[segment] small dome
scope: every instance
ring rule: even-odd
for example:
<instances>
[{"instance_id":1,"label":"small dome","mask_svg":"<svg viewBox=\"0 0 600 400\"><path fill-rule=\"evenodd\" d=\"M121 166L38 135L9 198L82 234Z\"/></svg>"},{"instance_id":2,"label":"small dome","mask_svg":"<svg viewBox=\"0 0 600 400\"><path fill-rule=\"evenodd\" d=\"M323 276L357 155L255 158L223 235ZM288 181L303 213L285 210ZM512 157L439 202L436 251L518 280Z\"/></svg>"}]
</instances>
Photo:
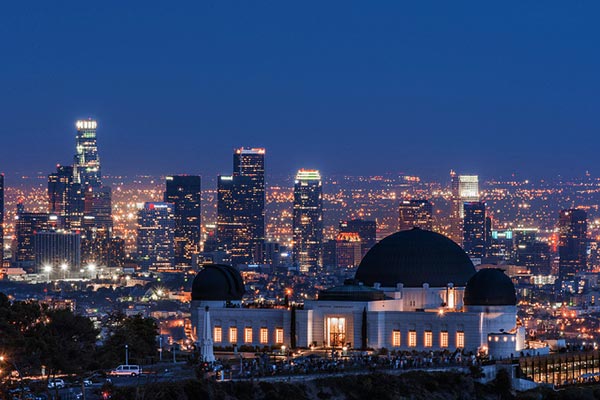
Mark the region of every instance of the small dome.
<instances>
[{"instance_id":1,"label":"small dome","mask_svg":"<svg viewBox=\"0 0 600 400\"><path fill-rule=\"evenodd\" d=\"M476 271L468 255L452 240L440 234L433 232L414 228L410 230L401 231L391 235L378 242L363 258L356 272L355 279L370 286L377 282L383 287L394 287L400 282L406 287L420 287L427 282L431 287L445 287L449 282L458 287L464 287L469 279Z\"/></svg>"},{"instance_id":2,"label":"small dome","mask_svg":"<svg viewBox=\"0 0 600 400\"><path fill-rule=\"evenodd\" d=\"M232 266L216 264L205 264L200 272L196 276L192 285L192 300L202 300L206 301L219 300L228 301L237 300L241 300L245 292L244 284L240 273Z\"/></svg>"},{"instance_id":3,"label":"small dome","mask_svg":"<svg viewBox=\"0 0 600 400\"><path fill-rule=\"evenodd\" d=\"M495 268L485 268L480 270L468 281L464 294L464 304L475 306L513 306L517 304L515 288L512 281L501 269Z\"/></svg>"}]
</instances>

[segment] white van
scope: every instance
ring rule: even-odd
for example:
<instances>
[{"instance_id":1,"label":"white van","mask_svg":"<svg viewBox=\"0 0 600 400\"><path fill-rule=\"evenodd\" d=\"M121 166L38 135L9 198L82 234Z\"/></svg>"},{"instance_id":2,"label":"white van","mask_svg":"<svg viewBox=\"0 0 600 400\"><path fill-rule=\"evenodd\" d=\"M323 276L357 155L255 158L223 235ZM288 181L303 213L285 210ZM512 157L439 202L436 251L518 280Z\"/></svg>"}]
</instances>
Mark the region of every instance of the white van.
<instances>
[{"instance_id":1,"label":"white van","mask_svg":"<svg viewBox=\"0 0 600 400\"><path fill-rule=\"evenodd\" d=\"M109 372L110 375L121 376L137 376L141 374L142 370L140 366L138 365L119 365L118 367L114 369Z\"/></svg>"}]
</instances>

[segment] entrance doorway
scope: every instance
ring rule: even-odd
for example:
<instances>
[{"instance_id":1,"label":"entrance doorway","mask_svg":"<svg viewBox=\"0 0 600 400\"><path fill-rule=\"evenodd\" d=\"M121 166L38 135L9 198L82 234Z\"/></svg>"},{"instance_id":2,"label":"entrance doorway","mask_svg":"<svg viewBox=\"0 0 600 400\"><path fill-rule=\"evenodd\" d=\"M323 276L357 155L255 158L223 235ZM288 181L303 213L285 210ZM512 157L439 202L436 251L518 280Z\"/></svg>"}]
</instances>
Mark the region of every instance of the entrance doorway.
<instances>
[{"instance_id":1,"label":"entrance doorway","mask_svg":"<svg viewBox=\"0 0 600 400\"><path fill-rule=\"evenodd\" d=\"M346 319L342 317L327 317L327 347L343 347L346 342Z\"/></svg>"}]
</instances>

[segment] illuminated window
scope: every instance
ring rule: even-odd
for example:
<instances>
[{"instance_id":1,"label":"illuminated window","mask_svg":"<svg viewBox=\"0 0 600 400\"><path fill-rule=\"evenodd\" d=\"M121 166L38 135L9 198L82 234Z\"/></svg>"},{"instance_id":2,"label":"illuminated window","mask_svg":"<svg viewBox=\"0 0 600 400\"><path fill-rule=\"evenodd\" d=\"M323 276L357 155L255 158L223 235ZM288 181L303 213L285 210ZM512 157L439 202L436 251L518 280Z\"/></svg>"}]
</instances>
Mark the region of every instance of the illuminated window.
<instances>
[{"instance_id":1,"label":"illuminated window","mask_svg":"<svg viewBox=\"0 0 600 400\"><path fill-rule=\"evenodd\" d=\"M443 348L447 348L448 346L448 332L446 331L442 331L440 334L440 347Z\"/></svg>"},{"instance_id":2,"label":"illuminated window","mask_svg":"<svg viewBox=\"0 0 600 400\"><path fill-rule=\"evenodd\" d=\"M238 339L238 332L237 327L230 327L229 330L229 342L234 344L237 343Z\"/></svg>"},{"instance_id":3,"label":"illuminated window","mask_svg":"<svg viewBox=\"0 0 600 400\"><path fill-rule=\"evenodd\" d=\"M424 336L424 346L427 347L432 347L433 343L432 342L432 331L425 331Z\"/></svg>"},{"instance_id":4,"label":"illuminated window","mask_svg":"<svg viewBox=\"0 0 600 400\"><path fill-rule=\"evenodd\" d=\"M219 326L215 326L214 329L214 335L213 333L215 343L219 343L222 342L222 328Z\"/></svg>"},{"instance_id":5,"label":"illuminated window","mask_svg":"<svg viewBox=\"0 0 600 400\"><path fill-rule=\"evenodd\" d=\"M456 336L456 342L457 348L464 348L465 344L464 339L464 332L461 331L457 331Z\"/></svg>"},{"instance_id":6,"label":"illuminated window","mask_svg":"<svg viewBox=\"0 0 600 400\"><path fill-rule=\"evenodd\" d=\"M392 345L393 347L397 347L401 346L401 334L399 330L394 330L392 336Z\"/></svg>"},{"instance_id":7,"label":"illuminated window","mask_svg":"<svg viewBox=\"0 0 600 400\"><path fill-rule=\"evenodd\" d=\"M247 343L252 343L253 339L252 334L252 328L250 327L246 327L244 330L244 342Z\"/></svg>"},{"instance_id":8,"label":"illuminated window","mask_svg":"<svg viewBox=\"0 0 600 400\"><path fill-rule=\"evenodd\" d=\"M276 328L275 333L275 340L277 344L282 344L284 341L284 333L283 328Z\"/></svg>"},{"instance_id":9,"label":"illuminated window","mask_svg":"<svg viewBox=\"0 0 600 400\"><path fill-rule=\"evenodd\" d=\"M263 344L267 344L268 342L268 329L266 328L261 328L260 331L260 343Z\"/></svg>"},{"instance_id":10,"label":"illuminated window","mask_svg":"<svg viewBox=\"0 0 600 400\"><path fill-rule=\"evenodd\" d=\"M416 347L417 343L417 335L416 331L412 330L410 330L408 334L409 334L408 339L408 346L411 347Z\"/></svg>"}]
</instances>

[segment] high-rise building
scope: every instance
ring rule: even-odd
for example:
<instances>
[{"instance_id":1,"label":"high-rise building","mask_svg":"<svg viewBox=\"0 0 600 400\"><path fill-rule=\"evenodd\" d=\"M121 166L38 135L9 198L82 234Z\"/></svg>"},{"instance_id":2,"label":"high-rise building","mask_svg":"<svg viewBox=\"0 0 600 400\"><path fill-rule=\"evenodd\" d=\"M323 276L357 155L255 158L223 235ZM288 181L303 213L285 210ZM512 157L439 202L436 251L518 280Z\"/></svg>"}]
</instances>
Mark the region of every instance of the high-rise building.
<instances>
[{"instance_id":1,"label":"high-rise building","mask_svg":"<svg viewBox=\"0 0 600 400\"><path fill-rule=\"evenodd\" d=\"M175 229L174 233L175 239L175 261L176 265L191 265L192 261L192 256L200 251L201 233L201 177L190 175L176 175L166 177L166 190L164 193L164 202L171 203L174 205L174 209Z\"/></svg>"},{"instance_id":2,"label":"high-rise building","mask_svg":"<svg viewBox=\"0 0 600 400\"><path fill-rule=\"evenodd\" d=\"M174 248L173 244L175 224L174 215L174 208L172 204L161 202L146 202L143 207L139 212L138 217L137 249L139 264L143 269L152 268L170 267L174 265Z\"/></svg>"},{"instance_id":3,"label":"high-rise building","mask_svg":"<svg viewBox=\"0 0 600 400\"><path fill-rule=\"evenodd\" d=\"M488 249L487 254L488 257L493 259L498 262L504 261L511 262L514 258L514 248L515 250L513 231L509 229L505 230L491 230L491 237L490 241L491 245Z\"/></svg>"},{"instance_id":4,"label":"high-rise building","mask_svg":"<svg viewBox=\"0 0 600 400\"><path fill-rule=\"evenodd\" d=\"M246 149L242 148L234 150L233 161L233 175L229 176L223 175L218 176L217 235L219 249L225 251L231 255L231 261L233 265L263 262L262 257L265 232L265 193L264 162L265 150L261 148Z\"/></svg>"},{"instance_id":5,"label":"high-rise building","mask_svg":"<svg viewBox=\"0 0 600 400\"><path fill-rule=\"evenodd\" d=\"M451 171L451 185L452 199L451 222L451 230L450 238L459 244L462 244L463 236L462 232L464 215L464 203L469 202L479 202L479 194L478 175L458 175L453 171Z\"/></svg>"},{"instance_id":6,"label":"high-rise building","mask_svg":"<svg viewBox=\"0 0 600 400\"><path fill-rule=\"evenodd\" d=\"M94 187L101 186L101 176L100 159L98 153L96 134L97 125L97 121L90 119L86 120L80 120L76 121L77 136L76 137L76 153L74 157L74 162L75 182L81 184L85 187L90 186Z\"/></svg>"},{"instance_id":7,"label":"high-rise building","mask_svg":"<svg viewBox=\"0 0 600 400\"><path fill-rule=\"evenodd\" d=\"M56 277L69 278L71 273L79 271L81 264L81 238L79 234L74 232L60 231L41 231L34 234L35 267L39 273L49 273Z\"/></svg>"},{"instance_id":8,"label":"high-rise building","mask_svg":"<svg viewBox=\"0 0 600 400\"><path fill-rule=\"evenodd\" d=\"M432 231L432 205L428 200L422 199L415 199L411 200L404 200L400 202L399 209L398 231L411 229L415 227L425 230Z\"/></svg>"},{"instance_id":9,"label":"high-rise building","mask_svg":"<svg viewBox=\"0 0 600 400\"><path fill-rule=\"evenodd\" d=\"M112 191L110 187L102 186L92 187L94 186L88 186L85 192L85 216L93 217L93 224L96 229L104 229L110 232L113 228L112 211Z\"/></svg>"},{"instance_id":10,"label":"high-rise building","mask_svg":"<svg viewBox=\"0 0 600 400\"><path fill-rule=\"evenodd\" d=\"M4 174L0 172L0 267L2 267L4 256Z\"/></svg>"},{"instance_id":11,"label":"high-rise building","mask_svg":"<svg viewBox=\"0 0 600 400\"><path fill-rule=\"evenodd\" d=\"M472 258L476 258L483 259L486 255L486 206L484 202L464 202L463 237L463 247L466 253Z\"/></svg>"},{"instance_id":12,"label":"high-rise building","mask_svg":"<svg viewBox=\"0 0 600 400\"><path fill-rule=\"evenodd\" d=\"M533 275L546 275L550 274L551 260L549 244L542 242L537 239L538 228L517 228L514 230L515 254L515 264L519 266L523 266L530 270Z\"/></svg>"},{"instance_id":13,"label":"high-rise building","mask_svg":"<svg viewBox=\"0 0 600 400\"><path fill-rule=\"evenodd\" d=\"M76 182L74 174L74 168L71 166L65 166L57 165L57 173L53 173L48 176L48 185L49 213L59 216L59 227L66 229L80 229L83 225L83 219L85 208L85 194L82 185Z\"/></svg>"},{"instance_id":14,"label":"high-rise building","mask_svg":"<svg viewBox=\"0 0 600 400\"><path fill-rule=\"evenodd\" d=\"M239 255L231 254L241 262L260 262L255 253L260 253L265 236L265 148L239 148L234 151L233 158L233 188L235 221L243 225L234 241L233 251Z\"/></svg>"},{"instance_id":15,"label":"high-rise building","mask_svg":"<svg viewBox=\"0 0 600 400\"><path fill-rule=\"evenodd\" d=\"M35 272L35 260L34 235L38 232L49 231L52 225L49 218L49 214L45 213L37 213L25 212L20 206L15 219L15 247L14 260L16 266L24 269L29 272Z\"/></svg>"},{"instance_id":16,"label":"high-rise building","mask_svg":"<svg viewBox=\"0 0 600 400\"><path fill-rule=\"evenodd\" d=\"M357 266L360 264L362 257L361 239L358 233L354 232L341 232L336 236L335 257L335 266L344 268Z\"/></svg>"},{"instance_id":17,"label":"high-rise building","mask_svg":"<svg viewBox=\"0 0 600 400\"><path fill-rule=\"evenodd\" d=\"M339 231L342 233L357 233L360 239L361 245L361 256L363 256L377 243L376 232L377 228L376 221L357 219L353 219L355 220L341 221L339 225Z\"/></svg>"},{"instance_id":18,"label":"high-rise building","mask_svg":"<svg viewBox=\"0 0 600 400\"><path fill-rule=\"evenodd\" d=\"M587 247L588 243L587 236L587 214L584 210L578 209L568 209L560 211L558 224L559 232L559 241L558 245L559 255L559 277L561 281L572 280L578 272L586 272L587 266Z\"/></svg>"},{"instance_id":19,"label":"high-rise building","mask_svg":"<svg viewBox=\"0 0 600 400\"><path fill-rule=\"evenodd\" d=\"M303 169L297 172L294 188L293 219L293 261L298 266L301 271L305 272L322 264L323 219L323 206L321 174L316 170L307 170Z\"/></svg>"}]
</instances>

